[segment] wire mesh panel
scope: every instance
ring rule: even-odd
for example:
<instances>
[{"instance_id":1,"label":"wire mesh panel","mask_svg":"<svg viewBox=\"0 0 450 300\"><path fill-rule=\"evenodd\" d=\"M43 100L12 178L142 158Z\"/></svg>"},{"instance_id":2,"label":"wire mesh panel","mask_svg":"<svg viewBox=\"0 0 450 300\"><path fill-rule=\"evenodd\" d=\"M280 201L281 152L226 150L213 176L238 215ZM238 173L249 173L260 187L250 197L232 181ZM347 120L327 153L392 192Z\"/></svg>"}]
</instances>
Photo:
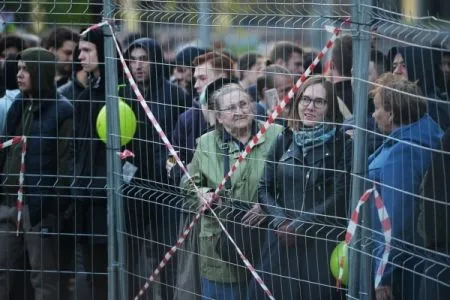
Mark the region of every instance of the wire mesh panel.
<instances>
[{"instance_id":1,"label":"wire mesh panel","mask_svg":"<svg viewBox=\"0 0 450 300\"><path fill-rule=\"evenodd\" d=\"M35 1L6 1L0 9L0 57L2 61L0 113L1 142L0 247L0 299L448 299L450 285L448 177L450 108L448 94L450 73L449 22L435 17L401 13L413 7L403 1L275 1L120 1L69 1L46 3Z\"/></svg>"}]
</instances>

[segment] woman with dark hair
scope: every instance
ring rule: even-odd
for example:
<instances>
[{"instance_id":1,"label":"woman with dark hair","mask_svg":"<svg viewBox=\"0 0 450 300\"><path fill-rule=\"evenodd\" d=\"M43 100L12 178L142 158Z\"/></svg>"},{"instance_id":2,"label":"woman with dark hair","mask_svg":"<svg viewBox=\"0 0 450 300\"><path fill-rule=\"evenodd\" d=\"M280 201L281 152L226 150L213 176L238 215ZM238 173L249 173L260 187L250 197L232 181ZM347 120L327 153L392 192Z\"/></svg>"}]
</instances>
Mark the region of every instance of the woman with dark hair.
<instances>
[{"instance_id":1,"label":"woman with dark hair","mask_svg":"<svg viewBox=\"0 0 450 300\"><path fill-rule=\"evenodd\" d=\"M387 69L395 75L413 82L417 81L417 83L423 95L429 98L426 103L428 108L428 114L445 130L450 127L450 105L448 97L442 90L444 87L440 86L441 78L443 78L443 74L441 70L441 55L437 51L416 47L394 47L388 52Z\"/></svg>"},{"instance_id":2,"label":"woman with dark hair","mask_svg":"<svg viewBox=\"0 0 450 300\"><path fill-rule=\"evenodd\" d=\"M423 259L414 254L414 246L423 246L423 239L418 235L417 224L420 203L418 197L420 184L425 172L430 164L432 149L436 148L442 135L441 129L426 112L427 106L424 100L420 98L421 93L419 87L414 83L394 75L387 73L382 77L384 85L376 88L374 100L375 109L373 116L380 131L388 135L387 139L369 158L369 179L376 183L376 187L383 201L391 223L392 247L387 265L384 270L379 287L375 291L377 300L406 299L413 299L418 293L420 279L415 275L422 271L423 265ZM374 271L373 276L375 277L383 256L385 242L382 229L378 219L378 210L373 206L372 215Z\"/></svg>"},{"instance_id":3,"label":"woman with dark hair","mask_svg":"<svg viewBox=\"0 0 450 300\"><path fill-rule=\"evenodd\" d=\"M335 289L335 281L331 275L328 263L332 250L342 238L346 221L347 203L349 192L352 141L338 128L344 119L339 110L337 97L332 84L321 76L308 79L300 89L290 110L289 128L280 135L266 158L265 171L258 188L258 197L262 210L274 218L270 225L273 230L269 231L262 253L263 261L259 269L259 274L277 299L341 299L341 293ZM264 299L264 292L253 279L250 288L249 299Z\"/></svg>"}]
</instances>

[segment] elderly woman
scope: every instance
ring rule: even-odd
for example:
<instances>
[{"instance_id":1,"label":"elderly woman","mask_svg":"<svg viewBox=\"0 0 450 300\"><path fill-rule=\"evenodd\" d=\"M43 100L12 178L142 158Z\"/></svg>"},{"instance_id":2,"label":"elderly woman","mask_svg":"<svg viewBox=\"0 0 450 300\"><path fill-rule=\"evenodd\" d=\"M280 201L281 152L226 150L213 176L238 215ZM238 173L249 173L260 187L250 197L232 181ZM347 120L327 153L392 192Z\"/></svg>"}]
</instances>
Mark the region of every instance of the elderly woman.
<instances>
[{"instance_id":1,"label":"elderly woman","mask_svg":"<svg viewBox=\"0 0 450 300\"><path fill-rule=\"evenodd\" d=\"M228 160L227 170L243 150L248 141L259 129L258 123L254 120L251 108L251 98L239 84L229 84L214 92L211 99L216 112L216 129L199 137L197 148L188 169L195 183L200 189L199 193L194 192L192 182L183 178L181 185L185 189L186 201L192 204L192 209L197 211L203 202L212 200L212 192L223 179L225 170L224 165ZM247 275L244 267L231 264L223 260L217 246L221 235L221 228L210 212L201 219L199 239L200 255L200 269L202 280L202 298L207 299L224 299L229 300L240 299L245 295L247 283ZM226 191L227 198L240 201L253 203L257 203L257 190L258 182L263 173L264 160L270 148L277 136L282 130L281 126L273 125L266 132L246 159L242 162L237 170L231 178L231 184ZM259 206L255 204L250 212L246 215L242 221L246 221L251 213L259 214ZM224 196L219 202L227 200Z\"/></svg>"},{"instance_id":2,"label":"elderly woman","mask_svg":"<svg viewBox=\"0 0 450 300\"><path fill-rule=\"evenodd\" d=\"M423 246L423 242L419 235L416 227L419 211L419 199L413 195L419 195L420 183L431 161L432 148L436 148L442 135L442 131L428 114L426 102L418 97L421 93L419 87L414 83L393 74L385 74L383 79L384 85L376 89L374 101L375 109L373 116L380 131L388 135L387 139L369 158L369 179L374 181L386 207L392 226L393 247L379 287L375 290L377 300L388 299L413 299L418 293L420 279L416 278L413 272L421 272L422 267L421 259L410 254L415 250L410 244ZM384 250L384 239L378 217L377 210L373 209L372 226L374 230L374 277Z\"/></svg>"},{"instance_id":3,"label":"elderly woman","mask_svg":"<svg viewBox=\"0 0 450 300\"><path fill-rule=\"evenodd\" d=\"M343 119L339 109L337 97L332 84L322 76L309 78L299 90L291 107L289 127L278 139L268 156L263 177L258 187L258 197L263 211L274 217L262 255L265 258L260 267L260 274L277 299L340 299L341 295L335 288L335 283L328 264L332 250L343 237L343 229L345 225L350 182L349 173L351 162L351 140L338 128ZM253 280L250 286L249 299L264 299L263 291Z\"/></svg>"}]
</instances>

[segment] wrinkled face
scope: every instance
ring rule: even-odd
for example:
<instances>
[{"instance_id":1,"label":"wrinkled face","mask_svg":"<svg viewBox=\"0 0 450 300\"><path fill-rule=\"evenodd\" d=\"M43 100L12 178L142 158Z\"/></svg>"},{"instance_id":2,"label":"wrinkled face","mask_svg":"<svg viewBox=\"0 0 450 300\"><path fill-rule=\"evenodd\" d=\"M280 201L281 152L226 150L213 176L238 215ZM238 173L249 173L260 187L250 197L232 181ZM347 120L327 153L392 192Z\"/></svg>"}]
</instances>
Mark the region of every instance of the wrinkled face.
<instances>
[{"instance_id":1,"label":"wrinkled face","mask_svg":"<svg viewBox=\"0 0 450 300\"><path fill-rule=\"evenodd\" d=\"M242 129L249 128L251 125L253 117L251 111L251 101L250 96L244 93L237 90L231 92L224 95L218 99L218 103L219 107L217 115L217 122L221 124L228 133L232 134L237 131Z\"/></svg>"},{"instance_id":2,"label":"wrinkled face","mask_svg":"<svg viewBox=\"0 0 450 300\"><path fill-rule=\"evenodd\" d=\"M86 41L80 41L79 44L79 48L80 52L79 57L78 57L81 63L83 70L87 72L93 72L98 70L99 68L99 63L97 50L96 45L90 42Z\"/></svg>"},{"instance_id":3,"label":"wrinkled face","mask_svg":"<svg viewBox=\"0 0 450 300\"><path fill-rule=\"evenodd\" d=\"M54 49L50 49L55 55L57 59L58 64L57 65L58 72L62 75L63 75L67 76L71 74L72 70L73 52L75 48L76 44L76 43L70 40L68 40L63 43L62 47L59 48L55 51Z\"/></svg>"},{"instance_id":4,"label":"wrinkled face","mask_svg":"<svg viewBox=\"0 0 450 300\"><path fill-rule=\"evenodd\" d=\"M408 76L407 67L404 61L404 59L403 57L399 52L394 58L392 69L393 74L397 75L407 80L408 80Z\"/></svg>"},{"instance_id":5,"label":"wrinkled face","mask_svg":"<svg viewBox=\"0 0 450 300\"><path fill-rule=\"evenodd\" d=\"M198 65L195 69L194 73L195 83L194 87L197 91L198 94L202 94L201 93L207 84L221 77L225 77L223 73L220 73L213 69L212 65L208 62L206 62L206 63Z\"/></svg>"},{"instance_id":6,"label":"wrinkled face","mask_svg":"<svg viewBox=\"0 0 450 300\"><path fill-rule=\"evenodd\" d=\"M150 64L147 52L142 48L134 48L130 53L130 66L131 72L137 83L143 83L148 81L150 77Z\"/></svg>"},{"instance_id":7,"label":"wrinkled face","mask_svg":"<svg viewBox=\"0 0 450 300\"><path fill-rule=\"evenodd\" d=\"M328 107L328 103L326 99L326 91L322 84L318 83L310 86L306 88L298 103L298 112L301 120L304 126L309 127L317 126L319 122L324 122Z\"/></svg>"},{"instance_id":8,"label":"wrinkled face","mask_svg":"<svg viewBox=\"0 0 450 300\"><path fill-rule=\"evenodd\" d=\"M183 88L186 89L190 87L192 83L192 68L188 67L184 67L178 66L174 68L173 74L174 78L177 84Z\"/></svg>"},{"instance_id":9,"label":"wrinkled face","mask_svg":"<svg viewBox=\"0 0 450 300\"><path fill-rule=\"evenodd\" d=\"M17 81L19 89L22 93L26 93L30 92L32 88L31 81L30 73L29 72L24 61L20 60L18 62L18 66Z\"/></svg>"},{"instance_id":10,"label":"wrinkled face","mask_svg":"<svg viewBox=\"0 0 450 300\"><path fill-rule=\"evenodd\" d=\"M300 75L304 72L303 65L303 59L301 54L296 52L293 52L287 63L287 64L286 68L294 75Z\"/></svg>"},{"instance_id":11,"label":"wrinkled face","mask_svg":"<svg viewBox=\"0 0 450 300\"><path fill-rule=\"evenodd\" d=\"M377 125L381 132L385 133L389 133L392 131L393 123L393 118L392 113L385 110L383 104L381 97L379 93L377 93L374 98L374 102L375 110L372 115L375 120Z\"/></svg>"}]
</instances>

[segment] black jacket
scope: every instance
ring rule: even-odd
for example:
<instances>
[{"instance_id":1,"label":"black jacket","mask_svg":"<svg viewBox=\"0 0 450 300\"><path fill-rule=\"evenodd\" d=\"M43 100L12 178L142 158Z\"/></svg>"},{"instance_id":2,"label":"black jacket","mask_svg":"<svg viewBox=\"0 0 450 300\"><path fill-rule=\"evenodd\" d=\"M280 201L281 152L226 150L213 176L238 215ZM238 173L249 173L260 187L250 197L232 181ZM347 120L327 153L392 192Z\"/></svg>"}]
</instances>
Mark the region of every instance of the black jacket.
<instances>
[{"instance_id":1,"label":"black jacket","mask_svg":"<svg viewBox=\"0 0 450 300\"><path fill-rule=\"evenodd\" d=\"M311 227L312 222L316 224L344 225L346 221L349 193L352 146L351 139L347 138L341 131L336 131L336 137L322 146L316 147L303 154L302 149L293 142L293 132L287 128L278 138L267 158L264 175L261 179L258 190L259 199L264 211L275 217L273 226L277 227L288 218L294 220L294 226L298 232L303 232ZM319 230L322 226L318 225Z\"/></svg>"}]
</instances>

